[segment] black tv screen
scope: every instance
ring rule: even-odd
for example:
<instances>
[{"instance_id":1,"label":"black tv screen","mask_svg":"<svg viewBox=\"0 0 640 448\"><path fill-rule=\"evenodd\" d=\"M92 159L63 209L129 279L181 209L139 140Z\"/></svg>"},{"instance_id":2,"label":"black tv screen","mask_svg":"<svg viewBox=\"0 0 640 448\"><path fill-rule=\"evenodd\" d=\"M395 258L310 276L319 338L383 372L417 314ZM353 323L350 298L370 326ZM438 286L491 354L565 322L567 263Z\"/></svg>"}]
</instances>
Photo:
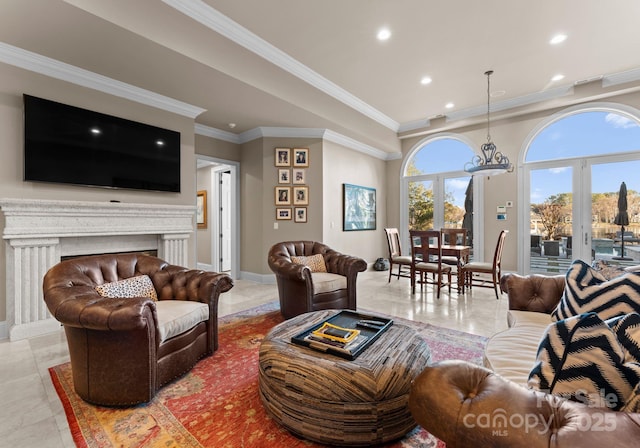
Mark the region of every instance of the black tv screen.
<instances>
[{"instance_id":1,"label":"black tv screen","mask_svg":"<svg viewBox=\"0 0 640 448\"><path fill-rule=\"evenodd\" d=\"M180 192L180 132L173 131L39 98L24 94L24 180L92 186L175 192Z\"/></svg>"}]
</instances>

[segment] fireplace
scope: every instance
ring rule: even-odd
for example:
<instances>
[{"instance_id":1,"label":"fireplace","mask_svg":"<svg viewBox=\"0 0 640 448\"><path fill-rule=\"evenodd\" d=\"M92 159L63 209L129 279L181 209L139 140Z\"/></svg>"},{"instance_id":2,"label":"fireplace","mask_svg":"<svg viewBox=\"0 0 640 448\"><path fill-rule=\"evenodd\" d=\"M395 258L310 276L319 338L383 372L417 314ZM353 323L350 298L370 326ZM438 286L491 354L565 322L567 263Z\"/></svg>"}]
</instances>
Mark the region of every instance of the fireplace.
<instances>
[{"instance_id":1,"label":"fireplace","mask_svg":"<svg viewBox=\"0 0 640 448\"><path fill-rule=\"evenodd\" d=\"M48 269L60 261L62 257L104 253L156 251L157 256L172 264L188 266L188 241L194 229L195 206L63 201L12 199L0 199L0 206L5 218L3 237L5 241L6 295L7 321L11 341L52 332L59 328L59 323L50 315L44 303L42 291L42 280Z\"/></svg>"}]
</instances>

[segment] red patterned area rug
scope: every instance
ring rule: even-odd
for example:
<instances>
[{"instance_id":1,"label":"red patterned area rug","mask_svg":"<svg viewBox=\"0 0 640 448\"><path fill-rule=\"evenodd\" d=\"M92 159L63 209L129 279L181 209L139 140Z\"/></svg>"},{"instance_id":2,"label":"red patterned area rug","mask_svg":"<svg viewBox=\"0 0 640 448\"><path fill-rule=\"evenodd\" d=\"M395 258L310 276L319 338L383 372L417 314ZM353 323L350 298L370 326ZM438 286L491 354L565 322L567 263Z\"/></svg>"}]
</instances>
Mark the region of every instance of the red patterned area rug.
<instances>
[{"instance_id":1,"label":"red patterned area rug","mask_svg":"<svg viewBox=\"0 0 640 448\"><path fill-rule=\"evenodd\" d=\"M237 448L284 447L289 448L322 446L295 437L268 417L263 409L258 392L258 352L261 341L271 328L283 320L275 303L271 303L222 318L219 330L219 349L214 355L199 362L188 374L164 387L150 403L126 409L107 408L88 404L78 397L73 389L70 363L66 363L49 369L53 383L64 407L74 441L78 447L104 448L119 447L198 447ZM394 317L395 321L416 328L431 347L433 362L445 359L462 359L481 364L482 352L487 338ZM390 448L444 447L444 443L418 427L399 441L385 445Z\"/></svg>"}]
</instances>

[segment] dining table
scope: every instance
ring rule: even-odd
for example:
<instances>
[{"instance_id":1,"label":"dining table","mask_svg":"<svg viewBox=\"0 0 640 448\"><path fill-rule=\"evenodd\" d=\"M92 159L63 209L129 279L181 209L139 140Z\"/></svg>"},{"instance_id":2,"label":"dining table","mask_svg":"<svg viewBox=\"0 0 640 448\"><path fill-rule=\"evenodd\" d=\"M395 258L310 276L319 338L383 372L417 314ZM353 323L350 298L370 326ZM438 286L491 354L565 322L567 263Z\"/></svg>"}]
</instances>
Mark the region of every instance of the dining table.
<instances>
[{"instance_id":1,"label":"dining table","mask_svg":"<svg viewBox=\"0 0 640 448\"><path fill-rule=\"evenodd\" d=\"M457 282L458 292L463 292L465 287L465 282L464 275L462 275L462 266L469 261L470 253L473 246L459 245L455 245L443 244L441 247L443 257L446 256L456 257L457 261Z\"/></svg>"}]
</instances>

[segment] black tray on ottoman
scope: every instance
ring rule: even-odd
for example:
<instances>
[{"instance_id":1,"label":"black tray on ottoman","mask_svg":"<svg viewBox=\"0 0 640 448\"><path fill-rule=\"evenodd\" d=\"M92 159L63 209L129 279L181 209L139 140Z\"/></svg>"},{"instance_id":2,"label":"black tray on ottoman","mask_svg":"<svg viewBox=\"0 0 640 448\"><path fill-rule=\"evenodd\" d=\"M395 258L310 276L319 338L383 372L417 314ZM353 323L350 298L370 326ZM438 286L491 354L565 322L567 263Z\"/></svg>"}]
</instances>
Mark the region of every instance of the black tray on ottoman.
<instances>
[{"instance_id":1,"label":"black tray on ottoman","mask_svg":"<svg viewBox=\"0 0 640 448\"><path fill-rule=\"evenodd\" d=\"M394 323L392 319L369 315L345 310L338 313L318 323L311 326L300 333L292 337L291 342L348 359L353 360L376 340L385 331ZM323 326L326 322L343 328L352 329L356 329L360 331L360 336L365 339L352 349L348 346L344 349L326 344L308 340L308 336L314 331ZM379 323L381 325L374 325L373 322Z\"/></svg>"}]
</instances>

